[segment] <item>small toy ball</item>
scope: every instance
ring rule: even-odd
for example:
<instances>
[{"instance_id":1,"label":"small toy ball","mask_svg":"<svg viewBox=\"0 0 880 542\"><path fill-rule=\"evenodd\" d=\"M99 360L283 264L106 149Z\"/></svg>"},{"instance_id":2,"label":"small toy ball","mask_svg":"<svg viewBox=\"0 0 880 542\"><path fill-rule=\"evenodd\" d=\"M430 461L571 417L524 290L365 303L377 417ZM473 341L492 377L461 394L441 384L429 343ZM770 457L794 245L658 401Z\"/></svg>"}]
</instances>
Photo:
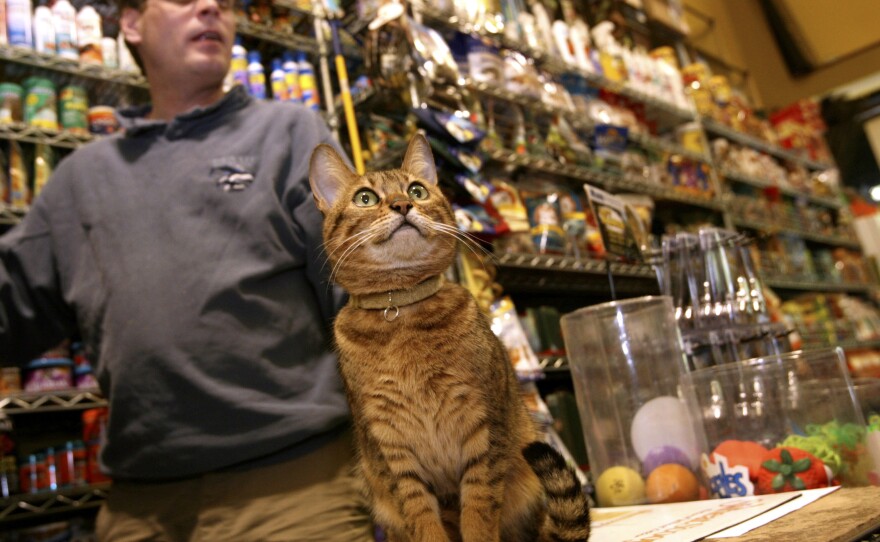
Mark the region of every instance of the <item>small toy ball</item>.
<instances>
[{"instance_id":1,"label":"small toy ball","mask_svg":"<svg viewBox=\"0 0 880 542\"><path fill-rule=\"evenodd\" d=\"M603 507L612 506L621 506L639 504L643 503L645 499L645 483L641 476L632 468L621 466L615 466L604 471L596 481L596 495L599 506Z\"/></svg>"},{"instance_id":2,"label":"small toy ball","mask_svg":"<svg viewBox=\"0 0 880 542\"><path fill-rule=\"evenodd\" d=\"M688 467L693 468L697 466L699 458L699 450L695 433L685 406L678 398L670 396L661 396L650 400L638 409L633 418L631 428L631 438L634 450L639 459L643 462L651 450L665 446L673 446L685 453L689 460Z\"/></svg>"},{"instance_id":3,"label":"small toy ball","mask_svg":"<svg viewBox=\"0 0 880 542\"><path fill-rule=\"evenodd\" d=\"M713 454L717 454L723 456L727 459L727 464L731 466L743 466L747 468L749 472L749 478L754 482L758 477L764 457L768 452L767 448L756 442L751 441L727 440L722 442L713 450Z\"/></svg>"},{"instance_id":4,"label":"small toy ball","mask_svg":"<svg viewBox=\"0 0 880 542\"><path fill-rule=\"evenodd\" d=\"M646 483L646 495L649 502L654 503L670 503L697 500L700 494L698 480L691 470L679 464L666 464L657 467L648 477Z\"/></svg>"},{"instance_id":5,"label":"small toy ball","mask_svg":"<svg viewBox=\"0 0 880 542\"><path fill-rule=\"evenodd\" d=\"M690 469L690 459L685 453L675 446L662 446L653 449L646 455L642 462L642 471L645 476L649 476L652 471L661 465L675 463Z\"/></svg>"},{"instance_id":6,"label":"small toy ball","mask_svg":"<svg viewBox=\"0 0 880 542\"><path fill-rule=\"evenodd\" d=\"M807 452L796 448L786 447L778 447L768 451L764 456L756 485L756 493L765 494L821 488L830 486L829 474L821 460Z\"/></svg>"}]
</instances>

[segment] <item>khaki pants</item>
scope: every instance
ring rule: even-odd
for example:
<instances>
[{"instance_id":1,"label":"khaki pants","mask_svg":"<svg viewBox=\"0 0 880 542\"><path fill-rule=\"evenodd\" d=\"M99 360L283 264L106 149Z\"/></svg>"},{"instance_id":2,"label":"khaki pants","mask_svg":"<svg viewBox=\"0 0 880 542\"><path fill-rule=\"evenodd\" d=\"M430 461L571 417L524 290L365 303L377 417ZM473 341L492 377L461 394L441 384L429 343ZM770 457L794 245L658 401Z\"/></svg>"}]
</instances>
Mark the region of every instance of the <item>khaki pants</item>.
<instances>
[{"instance_id":1,"label":"khaki pants","mask_svg":"<svg viewBox=\"0 0 880 542\"><path fill-rule=\"evenodd\" d=\"M341 438L312 453L283 463L245 471L213 473L194 479L164 483L114 483L97 519L96 533L98 542L124 542L147 541L182 542L373 542L372 526L355 480L351 473L352 457L351 438Z\"/></svg>"}]
</instances>

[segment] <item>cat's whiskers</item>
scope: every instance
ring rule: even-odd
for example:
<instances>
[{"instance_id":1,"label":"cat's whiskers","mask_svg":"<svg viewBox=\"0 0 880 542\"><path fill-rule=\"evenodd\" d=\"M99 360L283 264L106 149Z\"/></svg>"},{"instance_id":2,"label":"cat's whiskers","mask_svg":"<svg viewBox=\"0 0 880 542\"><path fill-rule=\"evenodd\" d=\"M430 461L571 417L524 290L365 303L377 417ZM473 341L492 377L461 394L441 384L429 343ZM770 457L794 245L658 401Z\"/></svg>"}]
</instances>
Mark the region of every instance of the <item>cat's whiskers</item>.
<instances>
[{"instance_id":1,"label":"cat's whiskers","mask_svg":"<svg viewBox=\"0 0 880 542\"><path fill-rule=\"evenodd\" d=\"M381 237L382 232L372 224L369 228L351 236L341 243L333 252L346 245L346 248L342 254L336 261L331 271L330 276L331 280L334 280L338 270L349 257L359 248L376 238ZM347 246L347 242L354 240L354 242Z\"/></svg>"},{"instance_id":2,"label":"cat's whiskers","mask_svg":"<svg viewBox=\"0 0 880 542\"><path fill-rule=\"evenodd\" d=\"M456 227L434 221L432 221L427 225L433 230L450 235L456 239L476 256L488 256L491 260L495 256L483 247L469 234Z\"/></svg>"}]
</instances>

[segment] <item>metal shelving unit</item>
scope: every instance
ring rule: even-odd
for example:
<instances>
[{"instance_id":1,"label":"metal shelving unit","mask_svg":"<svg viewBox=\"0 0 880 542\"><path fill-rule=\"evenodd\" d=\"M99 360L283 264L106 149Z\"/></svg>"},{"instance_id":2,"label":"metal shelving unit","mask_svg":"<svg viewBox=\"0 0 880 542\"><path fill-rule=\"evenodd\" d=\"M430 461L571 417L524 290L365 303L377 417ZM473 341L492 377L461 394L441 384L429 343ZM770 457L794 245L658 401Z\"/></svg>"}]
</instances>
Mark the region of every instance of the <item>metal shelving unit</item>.
<instances>
[{"instance_id":1,"label":"metal shelving unit","mask_svg":"<svg viewBox=\"0 0 880 542\"><path fill-rule=\"evenodd\" d=\"M85 390L68 390L48 392L22 392L0 396L0 410L8 414L38 413L96 408L107 406L107 402L97 389L89 389Z\"/></svg>"},{"instance_id":2,"label":"metal shelving unit","mask_svg":"<svg viewBox=\"0 0 880 542\"><path fill-rule=\"evenodd\" d=\"M823 281L807 278L802 279L787 277L776 277L765 275L763 281L766 285L776 289L784 290L807 291L815 291L845 293L866 293L875 290L879 286L872 284L851 283L841 282Z\"/></svg>"},{"instance_id":3,"label":"metal shelving unit","mask_svg":"<svg viewBox=\"0 0 880 542\"><path fill-rule=\"evenodd\" d=\"M798 155L791 151L787 150L756 137L733 129L712 119L705 118L701 118L700 121L703 126L708 132L731 140L752 148L762 151L775 157L786 161L800 164L809 169L816 170L820 170L833 168L834 164L828 164L814 161Z\"/></svg>"},{"instance_id":4,"label":"metal shelving unit","mask_svg":"<svg viewBox=\"0 0 880 542\"><path fill-rule=\"evenodd\" d=\"M106 500L111 483L103 483L60 490L55 492L42 492L31 494L17 494L4 499L0 499L0 524L56 513L97 508Z\"/></svg>"},{"instance_id":5,"label":"metal shelving unit","mask_svg":"<svg viewBox=\"0 0 880 542\"><path fill-rule=\"evenodd\" d=\"M821 196L805 193L794 187L788 186L779 186L769 180L749 176L730 170L721 170L720 174L726 179L761 189L773 188L777 189L782 193L793 198L801 198L813 204L836 209L843 207L843 203L838 199L830 197Z\"/></svg>"},{"instance_id":6,"label":"metal shelving unit","mask_svg":"<svg viewBox=\"0 0 880 542\"><path fill-rule=\"evenodd\" d=\"M789 228L784 227L771 223L760 222L735 216L731 220L737 227L760 231L765 233L776 234L782 233L800 237L806 240L838 247L857 249L861 248L858 241L835 235L827 235Z\"/></svg>"},{"instance_id":7,"label":"metal shelving unit","mask_svg":"<svg viewBox=\"0 0 880 542\"><path fill-rule=\"evenodd\" d=\"M275 44L288 49L305 51L312 54L317 54L319 51L317 41L312 38L306 37L292 33L284 32L274 29L265 25L252 22L243 17L239 16L236 19L236 31L240 35Z\"/></svg>"},{"instance_id":8,"label":"metal shelving unit","mask_svg":"<svg viewBox=\"0 0 880 542\"><path fill-rule=\"evenodd\" d=\"M50 130L29 126L22 123L14 123L12 124L0 124L0 139L12 140L22 142L38 144L44 144L56 147L74 149L95 140L95 136L88 134L80 134L64 130Z\"/></svg>"},{"instance_id":9,"label":"metal shelving unit","mask_svg":"<svg viewBox=\"0 0 880 542\"><path fill-rule=\"evenodd\" d=\"M79 77L93 79L131 87L146 89L147 85L145 78L139 73L107 68L96 65L81 65L78 61L62 58L56 55L40 53L28 48L6 45L0 45L0 59L33 67L46 69Z\"/></svg>"}]
</instances>

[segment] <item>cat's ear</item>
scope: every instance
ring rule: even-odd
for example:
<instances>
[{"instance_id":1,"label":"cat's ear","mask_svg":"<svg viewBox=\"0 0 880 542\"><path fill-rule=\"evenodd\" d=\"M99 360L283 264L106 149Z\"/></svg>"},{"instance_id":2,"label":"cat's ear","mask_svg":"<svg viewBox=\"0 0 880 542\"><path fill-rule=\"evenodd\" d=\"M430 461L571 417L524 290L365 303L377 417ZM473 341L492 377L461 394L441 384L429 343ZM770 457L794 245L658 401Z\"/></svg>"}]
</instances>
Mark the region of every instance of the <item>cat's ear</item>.
<instances>
[{"instance_id":1,"label":"cat's ear","mask_svg":"<svg viewBox=\"0 0 880 542\"><path fill-rule=\"evenodd\" d=\"M309 181L313 195L320 211L325 214L333 205L345 188L356 175L346 164L333 147L325 144L320 144L312 152L309 169Z\"/></svg>"},{"instance_id":2,"label":"cat's ear","mask_svg":"<svg viewBox=\"0 0 880 542\"><path fill-rule=\"evenodd\" d=\"M404 159L402 169L433 185L437 185L437 173L430 145L427 139L421 134L417 133L410 140Z\"/></svg>"}]
</instances>

